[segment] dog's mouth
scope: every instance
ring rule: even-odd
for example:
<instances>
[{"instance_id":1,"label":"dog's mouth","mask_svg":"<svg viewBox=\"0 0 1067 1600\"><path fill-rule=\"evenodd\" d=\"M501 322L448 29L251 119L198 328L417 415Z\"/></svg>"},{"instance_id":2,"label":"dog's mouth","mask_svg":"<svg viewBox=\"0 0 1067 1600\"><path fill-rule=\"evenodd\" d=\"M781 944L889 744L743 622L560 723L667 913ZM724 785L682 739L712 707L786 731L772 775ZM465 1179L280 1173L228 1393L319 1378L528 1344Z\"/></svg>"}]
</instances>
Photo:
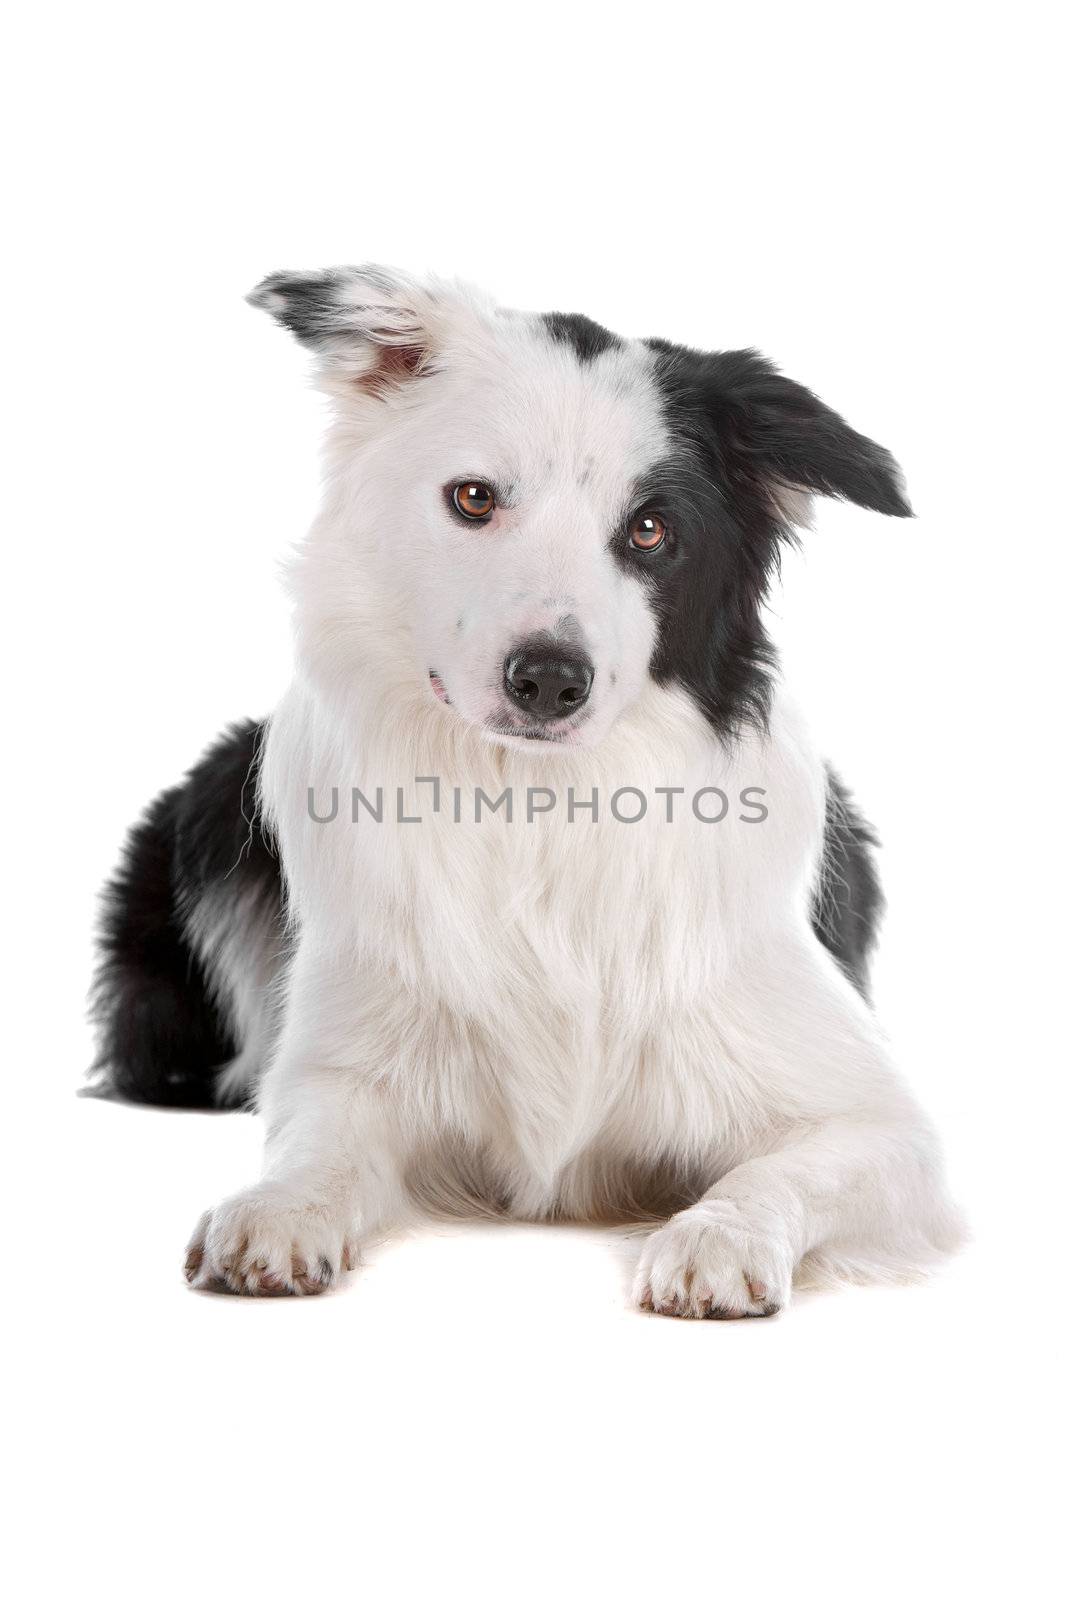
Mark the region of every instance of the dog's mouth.
<instances>
[{"instance_id":1,"label":"dog's mouth","mask_svg":"<svg viewBox=\"0 0 1067 1600\"><path fill-rule=\"evenodd\" d=\"M492 716L485 719L480 725L484 731L499 740L512 740L545 745L568 745L576 742L573 736L578 732L586 718L567 726L566 731L553 731L548 724L532 719L520 723L504 717ZM430 686L436 698L444 705L452 707L453 703L441 675L434 669L429 669L428 674Z\"/></svg>"},{"instance_id":2,"label":"dog's mouth","mask_svg":"<svg viewBox=\"0 0 1067 1600\"><path fill-rule=\"evenodd\" d=\"M500 739L515 739L533 743L561 745L575 742L568 734L554 733L542 724L519 725L508 722L502 719L493 718L486 720L483 725L486 731Z\"/></svg>"},{"instance_id":3,"label":"dog's mouth","mask_svg":"<svg viewBox=\"0 0 1067 1600\"><path fill-rule=\"evenodd\" d=\"M451 705L447 690L439 674L435 670L429 669L429 678L432 689L436 697L445 705Z\"/></svg>"}]
</instances>

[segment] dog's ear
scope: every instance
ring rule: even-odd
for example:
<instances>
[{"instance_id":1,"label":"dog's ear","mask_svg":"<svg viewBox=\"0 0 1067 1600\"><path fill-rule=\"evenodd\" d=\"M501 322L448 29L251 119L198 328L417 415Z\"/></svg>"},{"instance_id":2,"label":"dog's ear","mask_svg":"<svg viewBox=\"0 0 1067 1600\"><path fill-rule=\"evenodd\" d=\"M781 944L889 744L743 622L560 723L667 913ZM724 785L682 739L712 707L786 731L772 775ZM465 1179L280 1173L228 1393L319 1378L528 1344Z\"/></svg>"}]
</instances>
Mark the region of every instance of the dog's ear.
<instances>
[{"instance_id":1,"label":"dog's ear","mask_svg":"<svg viewBox=\"0 0 1067 1600\"><path fill-rule=\"evenodd\" d=\"M437 287L423 285L399 272L376 266L329 268L312 272L280 272L269 275L247 296L249 303L270 313L318 356L324 366L352 380L362 389L376 396L428 369L443 326L442 297Z\"/></svg>"},{"instance_id":2,"label":"dog's ear","mask_svg":"<svg viewBox=\"0 0 1067 1600\"><path fill-rule=\"evenodd\" d=\"M841 498L891 516L912 516L898 465L889 452L851 427L807 388L787 378L755 350L726 351L705 357L700 383L701 407L705 420L710 416L725 471L740 485L759 488L783 521L803 524L808 496L815 494Z\"/></svg>"}]
</instances>

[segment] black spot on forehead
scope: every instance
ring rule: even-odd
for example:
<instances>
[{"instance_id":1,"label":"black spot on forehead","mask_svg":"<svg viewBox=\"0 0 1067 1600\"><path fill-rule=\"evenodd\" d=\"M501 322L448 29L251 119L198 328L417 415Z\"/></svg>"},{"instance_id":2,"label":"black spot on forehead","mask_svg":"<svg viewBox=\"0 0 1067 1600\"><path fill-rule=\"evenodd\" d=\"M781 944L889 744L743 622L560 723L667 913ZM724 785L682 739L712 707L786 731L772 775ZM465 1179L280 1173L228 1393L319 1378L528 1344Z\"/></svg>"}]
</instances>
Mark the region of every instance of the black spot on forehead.
<instances>
[{"instance_id":1,"label":"black spot on forehead","mask_svg":"<svg viewBox=\"0 0 1067 1600\"><path fill-rule=\"evenodd\" d=\"M580 361L589 362L609 350L622 348L623 341L616 335L583 314L573 313L551 312L543 314L542 319L549 334L556 342L570 346Z\"/></svg>"}]
</instances>

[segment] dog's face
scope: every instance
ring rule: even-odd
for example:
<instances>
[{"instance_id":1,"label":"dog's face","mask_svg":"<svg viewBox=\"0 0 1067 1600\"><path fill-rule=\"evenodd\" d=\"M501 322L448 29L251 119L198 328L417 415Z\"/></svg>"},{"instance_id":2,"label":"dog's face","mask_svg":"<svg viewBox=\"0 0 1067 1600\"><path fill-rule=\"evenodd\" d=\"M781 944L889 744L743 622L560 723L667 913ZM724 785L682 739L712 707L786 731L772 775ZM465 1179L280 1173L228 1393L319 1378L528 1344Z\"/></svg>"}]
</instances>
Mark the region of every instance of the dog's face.
<instances>
[{"instance_id":1,"label":"dog's face","mask_svg":"<svg viewBox=\"0 0 1067 1600\"><path fill-rule=\"evenodd\" d=\"M518 746L594 746L651 680L682 684L721 734L765 709L770 652L759 609L779 549L812 493L831 493L897 516L909 514L893 459L752 351L705 354L655 340L622 340L582 316L506 313L461 286L416 284L381 269L351 268L310 275L275 274L252 295L317 352L324 386L338 404L333 453L338 474L355 476L330 568L339 597L371 581L400 606L409 660L396 663L397 672L418 675L428 694L493 740Z\"/></svg>"}]
</instances>

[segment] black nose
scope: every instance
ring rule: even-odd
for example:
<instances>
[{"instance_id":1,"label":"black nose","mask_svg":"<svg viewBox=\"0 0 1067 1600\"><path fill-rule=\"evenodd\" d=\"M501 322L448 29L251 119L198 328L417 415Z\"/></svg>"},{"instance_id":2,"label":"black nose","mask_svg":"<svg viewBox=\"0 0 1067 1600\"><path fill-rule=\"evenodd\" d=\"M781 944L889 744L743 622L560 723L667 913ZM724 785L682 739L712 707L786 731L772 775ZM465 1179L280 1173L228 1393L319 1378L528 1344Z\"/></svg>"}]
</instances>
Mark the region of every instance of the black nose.
<instances>
[{"instance_id":1,"label":"black nose","mask_svg":"<svg viewBox=\"0 0 1067 1600\"><path fill-rule=\"evenodd\" d=\"M593 666L585 655L550 641L530 642L516 650L505 662L504 685L509 698L526 712L543 720L563 719L575 713L589 698L594 676Z\"/></svg>"}]
</instances>

